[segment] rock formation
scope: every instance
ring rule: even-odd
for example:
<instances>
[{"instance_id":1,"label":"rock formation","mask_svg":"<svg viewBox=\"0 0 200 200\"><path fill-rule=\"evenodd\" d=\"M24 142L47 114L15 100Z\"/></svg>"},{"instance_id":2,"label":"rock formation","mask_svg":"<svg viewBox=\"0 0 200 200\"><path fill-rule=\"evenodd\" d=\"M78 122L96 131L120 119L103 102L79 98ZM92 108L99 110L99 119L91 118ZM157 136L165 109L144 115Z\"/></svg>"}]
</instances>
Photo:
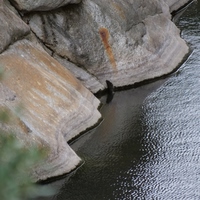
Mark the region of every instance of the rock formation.
<instances>
[{"instance_id":1,"label":"rock formation","mask_svg":"<svg viewBox=\"0 0 200 200\"><path fill-rule=\"evenodd\" d=\"M58 9L54 11L30 14L25 17L31 29L44 44L54 52L53 57L59 56L68 60L86 71L90 74L96 77L100 84L95 84L100 86L93 91L90 87L93 92L101 89L101 85L106 86L106 80L110 80L114 85L118 87L135 84L144 80L161 76L170 72L179 64L183 57L188 51L187 45L180 37L180 33L176 26L172 23L168 5L162 1L149 0L145 3L140 0L130 1L123 2L119 0L106 1L102 0L85 0L77 5L72 5Z\"/></svg>"},{"instance_id":2,"label":"rock formation","mask_svg":"<svg viewBox=\"0 0 200 200\"><path fill-rule=\"evenodd\" d=\"M170 13L186 3L190 0L151 0L147 1L135 0L122 1L118 0L105 1L101 0L57 0L39 1L9 0L0 0L0 66L4 71L4 78L0 83L0 110L7 110L12 117L12 124L0 124L1 128L8 130L14 129L17 136L26 146L36 144L40 148L47 148L48 155L44 162L35 167L32 174L35 180L42 180L69 172L77 166L81 160L72 149L68 146L67 142L88 128L97 123L101 116L97 108L100 102L91 92L95 93L106 88L106 80L110 81L117 87L129 85L166 74L174 70L188 52L188 48L186 44L180 37L179 31L172 21ZM14 114L16 108L20 105L24 105L21 113Z\"/></svg>"}]
</instances>

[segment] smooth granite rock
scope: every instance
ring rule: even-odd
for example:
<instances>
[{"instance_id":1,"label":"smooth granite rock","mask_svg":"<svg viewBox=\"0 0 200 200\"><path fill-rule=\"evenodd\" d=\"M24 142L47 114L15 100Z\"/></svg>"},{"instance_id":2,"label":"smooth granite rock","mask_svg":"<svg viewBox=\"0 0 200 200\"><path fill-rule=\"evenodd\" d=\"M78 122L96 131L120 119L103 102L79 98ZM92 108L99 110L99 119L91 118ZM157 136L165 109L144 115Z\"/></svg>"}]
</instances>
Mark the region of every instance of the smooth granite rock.
<instances>
[{"instance_id":1,"label":"smooth granite rock","mask_svg":"<svg viewBox=\"0 0 200 200\"><path fill-rule=\"evenodd\" d=\"M71 73L54 59L47 54L39 45L26 40L21 40L10 46L8 50L4 51L0 56L0 65L4 70L4 78L0 85L0 107L6 108L14 113L18 105L22 105L23 109L15 121L16 128L14 130L18 132L18 137L24 138L26 146L28 140L34 141L40 146L49 149L48 156L46 160L35 169L33 174L36 180L42 180L66 173L72 170L80 163L80 159L67 144L67 141L78 135L81 132L97 123L101 116L97 109L100 103L89 90L84 87Z\"/></svg>"},{"instance_id":2,"label":"smooth granite rock","mask_svg":"<svg viewBox=\"0 0 200 200\"><path fill-rule=\"evenodd\" d=\"M23 22L25 21L22 20L13 12L5 5L3 0L0 0L0 53L4 51L8 46L14 42L30 33L30 29L28 25Z\"/></svg>"},{"instance_id":3,"label":"smooth granite rock","mask_svg":"<svg viewBox=\"0 0 200 200\"><path fill-rule=\"evenodd\" d=\"M188 51L188 47L185 42L180 37L180 33L178 29L171 20L169 7L164 1L156 0L143 1L139 0L130 0L126 1L114 0L110 1L98 0L83 0L81 4L72 5L49 12L36 13L25 16L32 30L42 42L56 54L64 59L67 59L79 67L85 70L97 79L106 88L106 80L110 80L116 87L131 85L149 79L161 76L170 72L176 68Z\"/></svg>"},{"instance_id":4,"label":"smooth granite rock","mask_svg":"<svg viewBox=\"0 0 200 200\"><path fill-rule=\"evenodd\" d=\"M13 5L18 9L24 11L44 11L51 10L64 6L68 4L76 4L81 2L81 0L33 0L10 0Z\"/></svg>"}]
</instances>

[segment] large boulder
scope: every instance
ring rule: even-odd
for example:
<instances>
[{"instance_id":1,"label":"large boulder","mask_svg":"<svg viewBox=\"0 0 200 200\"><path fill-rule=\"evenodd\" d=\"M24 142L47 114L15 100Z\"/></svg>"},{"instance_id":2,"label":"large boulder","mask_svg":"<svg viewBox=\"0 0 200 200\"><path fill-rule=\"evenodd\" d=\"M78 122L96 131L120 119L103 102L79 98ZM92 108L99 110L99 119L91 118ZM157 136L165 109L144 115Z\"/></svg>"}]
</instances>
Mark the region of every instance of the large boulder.
<instances>
[{"instance_id":1,"label":"large boulder","mask_svg":"<svg viewBox=\"0 0 200 200\"><path fill-rule=\"evenodd\" d=\"M68 4L79 3L82 1L80 0L33 0L10 0L12 3L18 10L27 12L30 11L45 11L55 9L64 6Z\"/></svg>"},{"instance_id":2,"label":"large boulder","mask_svg":"<svg viewBox=\"0 0 200 200\"><path fill-rule=\"evenodd\" d=\"M26 40L21 40L12 45L0 55L0 65L4 72L4 78L0 85L0 107L9 109L11 113L15 113L16 108L20 105L24 106L20 114L17 113L17 119L15 124L15 132L19 138L24 138L25 144L28 145L27 141L31 141L43 147L48 149L48 156L44 163L40 164L33 172L35 179L39 180L63 174L72 170L80 163L80 159L70 148L66 142L75 137L81 132L97 123L101 116L97 109L99 105L99 100L94 97L91 92L82 85L70 72L51 57L37 44Z\"/></svg>"},{"instance_id":3,"label":"large boulder","mask_svg":"<svg viewBox=\"0 0 200 200\"><path fill-rule=\"evenodd\" d=\"M188 51L187 45L180 37L180 33L178 29L171 20L169 7L164 1L152 0L147 1L135 0L122 1L118 0L113 1L95 0L83 0L81 4L72 5L49 12L36 13L24 16L32 30L45 45L53 51L54 58L61 57L68 60L89 73L96 78L106 88L106 80L110 80L114 85L118 87L135 84L135 83L161 76L170 72L176 68ZM100 84L95 84L99 86L94 91L101 90ZM80 71L79 78L82 76Z\"/></svg>"}]
</instances>

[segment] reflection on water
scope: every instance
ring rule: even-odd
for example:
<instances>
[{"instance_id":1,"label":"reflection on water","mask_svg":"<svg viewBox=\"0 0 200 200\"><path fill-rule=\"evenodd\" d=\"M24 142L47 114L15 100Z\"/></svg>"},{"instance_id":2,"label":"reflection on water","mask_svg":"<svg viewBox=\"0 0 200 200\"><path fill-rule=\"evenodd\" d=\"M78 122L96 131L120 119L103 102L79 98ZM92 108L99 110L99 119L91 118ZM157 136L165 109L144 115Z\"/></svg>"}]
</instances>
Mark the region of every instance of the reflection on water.
<instances>
[{"instance_id":1,"label":"reflection on water","mask_svg":"<svg viewBox=\"0 0 200 200\"><path fill-rule=\"evenodd\" d=\"M105 105L102 109L104 120L100 126L88 133L72 145L78 155L85 160L85 164L67 179L53 183L61 186L59 193L49 199L55 200L91 200L116 199L117 200L148 199L174 200L172 199L199 200L200 198L200 89L200 6L194 5L184 13L178 25L183 29L182 35L191 45L194 50L191 56L179 70L167 80L158 82L144 86L140 88L116 93L114 98L111 104ZM162 86L158 88L161 83L163 82ZM155 91L150 94L153 89Z\"/></svg>"},{"instance_id":2,"label":"reflection on water","mask_svg":"<svg viewBox=\"0 0 200 200\"><path fill-rule=\"evenodd\" d=\"M142 163L147 161L146 155L149 154L148 149L143 148L143 133L141 121L141 116L142 110L141 103L145 97L149 95L151 91L157 88L165 80L163 80L150 84L134 90L124 91L116 93L114 98L110 104L105 104L101 111L104 117L104 120L100 126L85 135L71 146L76 151L79 156L85 160L85 164L68 180L64 182L58 194L52 199L63 200L73 199L76 200L90 200L112 199L112 197L120 195L118 199L121 199L121 195L126 195L126 190L137 190L140 188L132 181L132 178L136 180L140 172L138 166L142 167ZM133 176L128 176L130 172Z\"/></svg>"}]
</instances>

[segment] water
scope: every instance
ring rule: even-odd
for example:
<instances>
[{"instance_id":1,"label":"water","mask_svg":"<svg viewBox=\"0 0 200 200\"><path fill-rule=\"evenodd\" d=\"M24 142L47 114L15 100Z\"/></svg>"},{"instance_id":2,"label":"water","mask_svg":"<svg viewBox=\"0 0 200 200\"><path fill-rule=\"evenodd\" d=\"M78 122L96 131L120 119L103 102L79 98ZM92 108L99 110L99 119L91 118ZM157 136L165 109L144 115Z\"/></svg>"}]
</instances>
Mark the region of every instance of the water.
<instances>
[{"instance_id":1,"label":"water","mask_svg":"<svg viewBox=\"0 0 200 200\"><path fill-rule=\"evenodd\" d=\"M184 14L181 18L178 25L182 30L182 36L190 45L193 50L193 52L186 62L182 65L180 69L166 80L161 80L151 84L135 89L116 93L111 104L105 105L101 111L105 119L100 126L86 134L72 145L72 147L80 157L84 159L85 163L82 167L64 179L53 183L53 186L59 188L58 193L52 197L46 198L50 200L116 200L152 200L156 199L167 200L200 200L200 28L200 5L193 4Z\"/></svg>"}]
</instances>

